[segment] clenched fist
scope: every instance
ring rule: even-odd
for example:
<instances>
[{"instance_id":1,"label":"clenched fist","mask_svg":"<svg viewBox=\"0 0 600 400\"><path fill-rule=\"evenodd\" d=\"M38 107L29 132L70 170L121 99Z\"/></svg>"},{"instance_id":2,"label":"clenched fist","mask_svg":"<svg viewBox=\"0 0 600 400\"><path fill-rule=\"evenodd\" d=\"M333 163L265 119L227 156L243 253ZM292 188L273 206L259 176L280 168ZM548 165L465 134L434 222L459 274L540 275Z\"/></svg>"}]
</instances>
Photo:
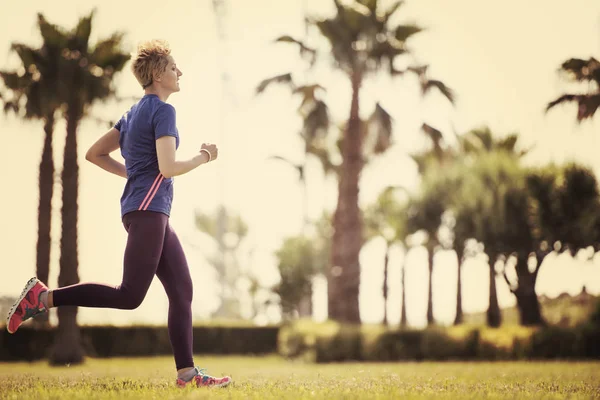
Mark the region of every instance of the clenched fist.
<instances>
[{"instance_id":1,"label":"clenched fist","mask_svg":"<svg viewBox=\"0 0 600 400\"><path fill-rule=\"evenodd\" d=\"M214 161L218 156L218 149L216 145L215 144L207 143L203 143L201 147L201 148L200 152L208 152L210 156L208 161Z\"/></svg>"}]
</instances>

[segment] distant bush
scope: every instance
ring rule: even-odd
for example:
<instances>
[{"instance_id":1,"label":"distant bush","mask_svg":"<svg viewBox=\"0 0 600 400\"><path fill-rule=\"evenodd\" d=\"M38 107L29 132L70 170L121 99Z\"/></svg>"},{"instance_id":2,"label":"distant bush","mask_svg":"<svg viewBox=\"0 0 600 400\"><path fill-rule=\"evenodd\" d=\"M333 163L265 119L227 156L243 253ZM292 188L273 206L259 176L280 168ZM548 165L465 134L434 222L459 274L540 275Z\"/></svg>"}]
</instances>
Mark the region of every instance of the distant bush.
<instances>
[{"instance_id":1,"label":"distant bush","mask_svg":"<svg viewBox=\"0 0 600 400\"><path fill-rule=\"evenodd\" d=\"M286 358L301 358L318 362L363 361L383 362L387 361L458 360L509 360L532 359L571 359L600 358L600 325L589 323L574 328L505 326L497 329L471 326L443 327L434 327L421 330L405 330L364 325L360 326L351 326L339 324L330 321L320 324L305 322L290 324L281 328L278 343L279 353Z\"/></svg>"}]
</instances>

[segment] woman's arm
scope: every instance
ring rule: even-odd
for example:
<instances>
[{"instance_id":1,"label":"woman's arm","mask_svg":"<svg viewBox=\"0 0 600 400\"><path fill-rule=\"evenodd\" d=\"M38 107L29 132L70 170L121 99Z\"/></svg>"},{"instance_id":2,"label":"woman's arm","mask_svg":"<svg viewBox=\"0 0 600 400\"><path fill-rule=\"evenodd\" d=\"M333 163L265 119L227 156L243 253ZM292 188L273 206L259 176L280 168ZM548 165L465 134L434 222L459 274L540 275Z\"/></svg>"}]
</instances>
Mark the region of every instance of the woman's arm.
<instances>
[{"instance_id":1,"label":"woman's arm","mask_svg":"<svg viewBox=\"0 0 600 400\"><path fill-rule=\"evenodd\" d=\"M203 164L215 159L218 155L218 151L215 145L211 144L203 144L202 149L207 151L202 151L191 159L184 161L176 161L176 138L172 136L163 136L156 140L156 148L159 167L160 172L166 179L175 176L182 175L194 169ZM210 161L209 159L209 154L210 153Z\"/></svg>"},{"instance_id":2,"label":"woman's arm","mask_svg":"<svg viewBox=\"0 0 600 400\"><path fill-rule=\"evenodd\" d=\"M114 127L94 143L86 153L86 159L101 168L111 173L127 179L127 174L125 165L112 158L109 153L111 153L119 148L119 131Z\"/></svg>"}]
</instances>

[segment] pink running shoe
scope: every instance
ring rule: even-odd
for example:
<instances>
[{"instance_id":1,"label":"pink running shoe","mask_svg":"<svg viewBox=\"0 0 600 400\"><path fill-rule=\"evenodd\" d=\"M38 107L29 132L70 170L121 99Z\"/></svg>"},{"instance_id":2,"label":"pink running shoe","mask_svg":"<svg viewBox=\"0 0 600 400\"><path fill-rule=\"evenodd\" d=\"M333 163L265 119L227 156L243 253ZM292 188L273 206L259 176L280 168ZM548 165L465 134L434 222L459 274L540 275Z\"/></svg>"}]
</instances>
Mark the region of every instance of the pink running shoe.
<instances>
[{"instance_id":1,"label":"pink running shoe","mask_svg":"<svg viewBox=\"0 0 600 400\"><path fill-rule=\"evenodd\" d=\"M185 381L178 378L176 382L178 387L182 388L187 386L189 384L194 383L198 387L225 387L229 385L233 380L228 376L220 378L216 378L211 376L204 373L205 369L200 369L196 366L196 375L189 381Z\"/></svg>"},{"instance_id":2,"label":"pink running shoe","mask_svg":"<svg viewBox=\"0 0 600 400\"><path fill-rule=\"evenodd\" d=\"M40 299L40 295L49 289L40 281L34 277L29 280L26 285L17 301L13 305L8 313L7 322L7 331L12 334L16 332L22 323L28 319L36 315L47 311Z\"/></svg>"}]
</instances>

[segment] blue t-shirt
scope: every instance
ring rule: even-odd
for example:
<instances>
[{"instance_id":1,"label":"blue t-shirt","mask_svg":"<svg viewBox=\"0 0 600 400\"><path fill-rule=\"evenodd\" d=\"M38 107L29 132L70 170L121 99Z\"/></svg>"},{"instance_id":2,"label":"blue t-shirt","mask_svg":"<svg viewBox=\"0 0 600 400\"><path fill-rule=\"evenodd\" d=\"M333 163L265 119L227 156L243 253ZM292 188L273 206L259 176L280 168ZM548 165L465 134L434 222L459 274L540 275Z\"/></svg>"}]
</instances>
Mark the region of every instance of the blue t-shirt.
<instances>
[{"instance_id":1,"label":"blue t-shirt","mask_svg":"<svg viewBox=\"0 0 600 400\"><path fill-rule=\"evenodd\" d=\"M173 178L164 178L159 170L156 148L156 140L163 136L172 136L176 138L176 148L179 148L179 137L176 125L176 113L173 106L160 100L157 95L151 94L145 96L137 103L115 124L115 128L120 132L119 142L122 156L125 160L127 175L127 180L121 200L121 216L136 210L153 211L170 215L173 196Z\"/></svg>"}]
</instances>

